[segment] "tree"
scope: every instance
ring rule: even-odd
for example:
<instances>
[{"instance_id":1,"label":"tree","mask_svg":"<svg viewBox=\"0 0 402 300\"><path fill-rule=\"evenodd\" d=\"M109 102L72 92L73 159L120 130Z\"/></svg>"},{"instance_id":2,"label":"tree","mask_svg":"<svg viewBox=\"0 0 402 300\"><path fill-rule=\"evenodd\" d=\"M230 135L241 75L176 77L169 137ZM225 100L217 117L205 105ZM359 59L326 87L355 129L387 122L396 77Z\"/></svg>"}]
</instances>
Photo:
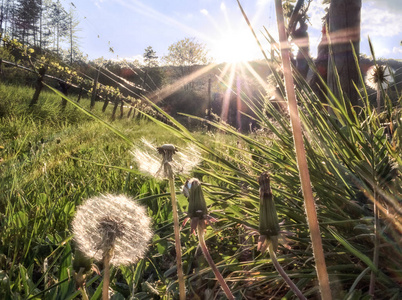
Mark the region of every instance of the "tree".
<instances>
[{"instance_id":1,"label":"tree","mask_svg":"<svg viewBox=\"0 0 402 300\"><path fill-rule=\"evenodd\" d=\"M336 1L331 1L329 11L329 32L334 64L339 75L341 90L339 90L336 81L336 71L332 68L331 57L328 63L328 75L327 79L328 85L332 92L339 98L343 95L344 97L348 98L353 106L357 106L358 102L358 94L353 84L357 84L359 79L358 74L358 67L355 62L353 53L353 47L358 58L359 57L360 29L362 0L338 0Z\"/></svg>"},{"instance_id":2,"label":"tree","mask_svg":"<svg viewBox=\"0 0 402 300\"><path fill-rule=\"evenodd\" d=\"M150 68L159 66L158 65L158 60L157 62L158 57L152 47L153 46L148 46L145 50L144 54L143 54L145 66L145 70L144 75L142 82L142 88L145 89L146 89L146 81L148 74Z\"/></svg>"},{"instance_id":3,"label":"tree","mask_svg":"<svg viewBox=\"0 0 402 300\"><path fill-rule=\"evenodd\" d=\"M179 77L183 77L187 75L192 73L195 66L198 65L204 65L210 62L211 59L208 56L208 52L204 44L200 43L194 38L186 38L169 46L168 51L168 55L164 56L163 60L167 65L175 67L174 69ZM189 88L193 85L189 84L185 84L185 88Z\"/></svg>"},{"instance_id":4,"label":"tree","mask_svg":"<svg viewBox=\"0 0 402 300\"><path fill-rule=\"evenodd\" d=\"M189 66L205 64L209 63L209 59L207 55L207 51L204 44L199 43L195 38L186 38L181 40L176 43L169 46L168 51L169 51L168 55L163 58L166 64L174 66Z\"/></svg>"},{"instance_id":5,"label":"tree","mask_svg":"<svg viewBox=\"0 0 402 300\"><path fill-rule=\"evenodd\" d=\"M152 47L153 46L148 46L145 50L144 54L143 54L145 66L148 67L154 67L158 66L158 60L157 62L158 57Z\"/></svg>"},{"instance_id":6,"label":"tree","mask_svg":"<svg viewBox=\"0 0 402 300\"><path fill-rule=\"evenodd\" d=\"M71 2L70 10L68 14L68 21L69 41L70 45L69 50L69 58L70 64L73 64L74 59L76 56L80 56L80 51L77 45L78 45L78 38L76 34L79 30L78 25L79 25L79 21L74 17L74 12L75 12L74 8L76 8L74 4Z\"/></svg>"},{"instance_id":7,"label":"tree","mask_svg":"<svg viewBox=\"0 0 402 300\"><path fill-rule=\"evenodd\" d=\"M29 44L36 45L37 41L37 34L38 28L37 24L39 20L40 16L40 4L38 0L20 0L16 8L16 33L22 42ZM29 38L32 37L31 43Z\"/></svg>"},{"instance_id":8,"label":"tree","mask_svg":"<svg viewBox=\"0 0 402 300\"><path fill-rule=\"evenodd\" d=\"M69 20L68 14L64 9L60 1L59 0L56 2L52 3L51 7L50 8L50 13L49 17L50 19L49 26L53 26L54 38L54 47L56 51L57 55L59 55L60 45L60 40L68 35L69 31L69 24L70 18Z\"/></svg>"}]
</instances>

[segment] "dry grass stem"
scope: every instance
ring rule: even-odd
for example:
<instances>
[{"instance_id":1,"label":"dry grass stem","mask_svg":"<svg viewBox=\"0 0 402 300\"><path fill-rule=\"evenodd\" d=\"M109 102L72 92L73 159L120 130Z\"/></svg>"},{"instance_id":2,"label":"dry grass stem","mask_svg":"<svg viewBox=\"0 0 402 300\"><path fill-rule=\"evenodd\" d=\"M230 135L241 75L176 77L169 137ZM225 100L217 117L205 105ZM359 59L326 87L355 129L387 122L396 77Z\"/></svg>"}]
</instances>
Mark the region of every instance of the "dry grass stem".
<instances>
[{"instance_id":1,"label":"dry grass stem","mask_svg":"<svg viewBox=\"0 0 402 300\"><path fill-rule=\"evenodd\" d=\"M312 190L310 178L304 146L303 137L301 126L301 122L299 117L293 79L291 70L289 49L287 35L286 35L283 11L281 0L276 0L275 3L282 59L285 81L286 95L287 95L289 110L293 133L294 142L296 153L297 161L307 217L313 249L321 295L323 299L328 300L332 299L328 274L323 250L314 197Z\"/></svg>"}]
</instances>

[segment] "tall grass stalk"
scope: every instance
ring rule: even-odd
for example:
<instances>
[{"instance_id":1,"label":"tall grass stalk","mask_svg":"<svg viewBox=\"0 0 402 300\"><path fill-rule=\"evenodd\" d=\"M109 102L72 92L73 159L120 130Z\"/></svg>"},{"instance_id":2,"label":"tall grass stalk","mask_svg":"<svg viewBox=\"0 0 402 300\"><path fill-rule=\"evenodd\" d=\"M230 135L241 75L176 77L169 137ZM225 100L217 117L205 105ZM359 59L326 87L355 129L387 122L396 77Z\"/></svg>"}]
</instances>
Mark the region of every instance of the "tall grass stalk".
<instances>
[{"instance_id":1,"label":"tall grass stalk","mask_svg":"<svg viewBox=\"0 0 402 300\"><path fill-rule=\"evenodd\" d=\"M289 111L293 132L293 136L296 153L297 161L307 217L313 249L321 295L323 299L328 300L332 299L328 275L325 260L315 204L311 184L305 151L301 126L301 122L298 114L296 97L293 78L291 70L290 58L289 54L290 50L285 29L283 10L281 0L276 0L275 2L281 53L285 82L286 93L288 100Z\"/></svg>"}]
</instances>

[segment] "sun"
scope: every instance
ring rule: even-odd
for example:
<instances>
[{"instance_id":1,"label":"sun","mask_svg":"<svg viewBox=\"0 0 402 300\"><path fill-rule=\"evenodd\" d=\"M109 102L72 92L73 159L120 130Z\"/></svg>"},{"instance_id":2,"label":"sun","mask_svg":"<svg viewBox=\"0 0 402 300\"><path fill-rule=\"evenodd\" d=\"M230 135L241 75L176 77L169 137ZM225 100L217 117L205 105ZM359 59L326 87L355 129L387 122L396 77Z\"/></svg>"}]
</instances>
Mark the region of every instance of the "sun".
<instances>
[{"instance_id":1,"label":"sun","mask_svg":"<svg viewBox=\"0 0 402 300\"><path fill-rule=\"evenodd\" d=\"M211 51L211 55L215 58L218 63L222 62L231 63L247 62L255 59L259 52L256 41L254 40L249 31L230 31L222 34L213 44Z\"/></svg>"}]
</instances>

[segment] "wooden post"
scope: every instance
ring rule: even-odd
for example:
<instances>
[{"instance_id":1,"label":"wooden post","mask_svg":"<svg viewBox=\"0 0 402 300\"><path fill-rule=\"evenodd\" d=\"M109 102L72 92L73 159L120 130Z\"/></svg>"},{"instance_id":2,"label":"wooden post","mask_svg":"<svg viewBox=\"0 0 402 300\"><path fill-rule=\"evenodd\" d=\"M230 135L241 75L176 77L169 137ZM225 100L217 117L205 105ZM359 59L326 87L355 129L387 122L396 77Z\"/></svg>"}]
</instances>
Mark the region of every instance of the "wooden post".
<instances>
[{"instance_id":1,"label":"wooden post","mask_svg":"<svg viewBox=\"0 0 402 300\"><path fill-rule=\"evenodd\" d=\"M129 119L131 114L133 110L133 103L131 100L129 106L130 104L130 108L129 111L127 115L127 119Z\"/></svg>"},{"instance_id":2,"label":"wooden post","mask_svg":"<svg viewBox=\"0 0 402 300\"><path fill-rule=\"evenodd\" d=\"M68 89L69 87L67 83L60 81L59 80L59 85L61 90L63 94L67 96L68 94ZM62 97L62 101L61 106L62 110L65 110L67 104L67 100L63 98Z\"/></svg>"},{"instance_id":3,"label":"wooden post","mask_svg":"<svg viewBox=\"0 0 402 300\"><path fill-rule=\"evenodd\" d=\"M100 71L98 67L94 81L92 93L90 108L92 110L94 108L97 94L97 87L99 76Z\"/></svg>"},{"instance_id":4,"label":"wooden post","mask_svg":"<svg viewBox=\"0 0 402 300\"><path fill-rule=\"evenodd\" d=\"M1 57L0 59L0 80L2 80L3 76L3 61Z\"/></svg>"},{"instance_id":5,"label":"wooden post","mask_svg":"<svg viewBox=\"0 0 402 300\"><path fill-rule=\"evenodd\" d=\"M104 103L102 109L103 114L105 112L107 107L109 103L109 97L107 94L105 97Z\"/></svg>"},{"instance_id":6,"label":"wooden post","mask_svg":"<svg viewBox=\"0 0 402 300\"><path fill-rule=\"evenodd\" d=\"M40 93L43 87L43 79L46 71L46 67L42 66L39 70L39 75L37 79L36 85L36 89L33 97L31 101L29 106L31 107L37 103Z\"/></svg>"},{"instance_id":7,"label":"wooden post","mask_svg":"<svg viewBox=\"0 0 402 300\"><path fill-rule=\"evenodd\" d=\"M211 91L211 78L209 78L208 81L208 106L207 117L207 121L211 121L212 102ZM211 126L209 122L207 126L208 131L210 131L211 130Z\"/></svg>"},{"instance_id":8,"label":"wooden post","mask_svg":"<svg viewBox=\"0 0 402 300\"><path fill-rule=\"evenodd\" d=\"M114 105L111 119L113 120L111 121L115 120L115 115L118 105L120 101L120 98L119 97L115 97L114 100Z\"/></svg>"},{"instance_id":9,"label":"wooden post","mask_svg":"<svg viewBox=\"0 0 402 300\"><path fill-rule=\"evenodd\" d=\"M79 95L78 96L77 103L79 103L80 102L83 90L83 87L80 87Z\"/></svg>"},{"instance_id":10,"label":"wooden post","mask_svg":"<svg viewBox=\"0 0 402 300\"><path fill-rule=\"evenodd\" d=\"M120 107L120 119L122 119L124 114L124 110L123 105L124 105L124 101L122 99Z\"/></svg>"}]
</instances>

